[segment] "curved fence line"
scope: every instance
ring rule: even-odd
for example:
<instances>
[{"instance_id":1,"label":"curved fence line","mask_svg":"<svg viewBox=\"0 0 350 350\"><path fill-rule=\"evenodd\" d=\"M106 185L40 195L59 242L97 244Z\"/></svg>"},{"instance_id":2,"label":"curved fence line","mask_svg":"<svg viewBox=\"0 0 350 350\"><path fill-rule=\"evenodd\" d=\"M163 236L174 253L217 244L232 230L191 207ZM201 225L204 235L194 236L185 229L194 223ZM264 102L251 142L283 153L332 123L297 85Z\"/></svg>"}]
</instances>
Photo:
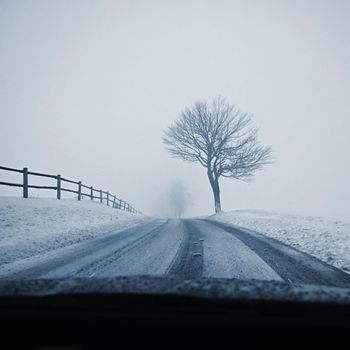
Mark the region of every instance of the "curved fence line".
<instances>
[{"instance_id":1,"label":"curved fence line","mask_svg":"<svg viewBox=\"0 0 350 350\"><path fill-rule=\"evenodd\" d=\"M118 198L114 195L100 189L97 189L92 186L88 186L79 181L75 181L64 178L60 175L53 175L29 171L28 168L18 169L0 166L0 170L11 172L15 172L23 174L23 183L13 183L0 181L0 185L6 186L19 187L23 187L23 198L28 198L29 189L31 188L38 189L55 190L57 199L61 199L62 192L68 192L76 194L79 201L83 196L88 197L92 200L96 199L100 201L100 203L104 203L114 208L127 211L133 213L141 213L124 200ZM29 175L31 176L51 178L56 180L56 186L49 186L29 185ZM77 190L61 187L64 182L77 185ZM88 193L84 192L83 188L88 190Z\"/></svg>"}]
</instances>

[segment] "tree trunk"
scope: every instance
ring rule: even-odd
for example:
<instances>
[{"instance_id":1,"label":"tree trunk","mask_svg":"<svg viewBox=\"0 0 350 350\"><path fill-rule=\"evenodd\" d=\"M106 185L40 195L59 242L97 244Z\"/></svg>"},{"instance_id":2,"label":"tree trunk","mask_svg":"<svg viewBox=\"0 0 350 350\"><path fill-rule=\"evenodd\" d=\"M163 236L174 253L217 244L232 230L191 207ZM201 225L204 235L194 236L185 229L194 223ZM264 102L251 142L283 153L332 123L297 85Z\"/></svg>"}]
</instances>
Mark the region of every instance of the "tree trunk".
<instances>
[{"instance_id":1,"label":"tree trunk","mask_svg":"<svg viewBox=\"0 0 350 350\"><path fill-rule=\"evenodd\" d=\"M208 170L207 174L208 174L209 181L213 192L214 200L215 213L217 213L221 212L221 207L220 192L219 181L218 177L214 178L213 173Z\"/></svg>"}]
</instances>

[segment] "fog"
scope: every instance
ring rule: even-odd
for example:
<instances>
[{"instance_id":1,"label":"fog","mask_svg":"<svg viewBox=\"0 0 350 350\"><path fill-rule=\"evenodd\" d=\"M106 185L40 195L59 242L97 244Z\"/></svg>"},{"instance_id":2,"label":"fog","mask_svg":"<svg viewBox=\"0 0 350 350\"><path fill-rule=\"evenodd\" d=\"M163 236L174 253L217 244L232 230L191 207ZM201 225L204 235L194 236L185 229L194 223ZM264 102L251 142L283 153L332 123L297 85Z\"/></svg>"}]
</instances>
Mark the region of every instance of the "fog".
<instances>
[{"instance_id":1,"label":"fog","mask_svg":"<svg viewBox=\"0 0 350 350\"><path fill-rule=\"evenodd\" d=\"M158 215L171 185L180 180L191 194L191 204L186 212L188 216L213 214L213 200L205 169L198 165L171 158L161 141L163 132L179 115L183 108L198 100L210 100L220 95L242 110L254 114L254 123L259 127L261 143L272 146L275 163L258 172L252 184L227 179L221 181L223 211L251 208L283 211L322 216L350 221L350 156L350 123L349 102L350 80L350 2L329 0L272 1L82 1L0 1L0 164L6 166L20 168L26 166L35 171L57 174L105 189L118 195L146 214ZM12 190L0 186L0 194L20 194L20 189Z\"/></svg>"}]
</instances>

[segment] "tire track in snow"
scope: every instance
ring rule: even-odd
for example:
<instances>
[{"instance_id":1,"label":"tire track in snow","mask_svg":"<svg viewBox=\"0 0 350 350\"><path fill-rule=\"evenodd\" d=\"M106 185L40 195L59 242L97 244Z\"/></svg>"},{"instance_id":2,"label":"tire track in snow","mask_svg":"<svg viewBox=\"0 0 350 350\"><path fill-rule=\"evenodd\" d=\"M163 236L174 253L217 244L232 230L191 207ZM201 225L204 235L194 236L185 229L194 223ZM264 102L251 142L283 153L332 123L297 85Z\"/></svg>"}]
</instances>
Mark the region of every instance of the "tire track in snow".
<instances>
[{"instance_id":1,"label":"tire track in snow","mask_svg":"<svg viewBox=\"0 0 350 350\"><path fill-rule=\"evenodd\" d=\"M156 239L160 233L164 230L164 228L169 221L157 227L133 241L127 244L120 248L115 250L106 256L97 261L90 264L77 271L74 277L96 276L99 272L103 272L104 270L109 268L109 266L113 264L122 257L127 254L130 254L132 250L138 249L141 245L145 245L150 244L150 241Z\"/></svg>"},{"instance_id":2,"label":"tire track in snow","mask_svg":"<svg viewBox=\"0 0 350 350\"><path fill-rule=\"evenodd\" d=\"M185 279L190 279L201 278L203 271L203 238L201 233L196 227L192 225L190 220L184 220L185 232L185 236L179 249L174 259L168 269L166 274L180 276Z\"/></svg>"},{"instance_id":3,"label":"tire track in snow","mask_svg":"<svg viewBox=\"0 0 350 350\"><path fill-rule=\"evenodd\" d=\"M329 285L339 287L350 287L350 276L342 271L308 254L299 251L281 242L253 231L246 229L237 228L227 224L206 220L202 221L222 229L231 234L247 246L258 255L282 277L285 282L293 284L308 284Z\"/></svg>"},{"instance_id":4,"label":"tire track in snow","mask_svg":"<svg viewBox=\"0 0 350 350\"><path fill-rule=\"evenodd\" d=\"M54 278L69 277L74 275L76 271L91 263L102 259L114 252L116 247L121 248L147 235L165 222L163 221L155 221L150 223L131 228L105 237L97 238L81 243L29 258L18 261L1 267L0 274L1 278L21 279L36 278Z\"/></svg>"},{"instance_id":5,"label":"tire track in snow","mask_svg":"<svg viewBox=\"0 0 350 350\"><path fill-rule=\"evenodd\" d=\"M263 260L253 251L249 247L229 233L222 229L213 225L209 222L201 220L192 220L194 226L198 228L203 235L204 241L204 253L203 276L213 278L234 278L246 280L250 279L265 280L271 280L282 281L282 278Z\"/></svg>"},{"instance_id":6,"label":"tire track in snow","mask_svg":"<svg viewBox=\"0 0 350 350\"><path fill-rule=\"evenodd\" d=\"M164 275L181 245L184 235L184 226L181 220L169 220L167 223L158 229L151 235L145 238L140 244L134 245L124 253L116 257L110 261L104 261L100 269L96 271L95 277L112 277L119 276L142 275Z\"/></svg>"}]
</instances>

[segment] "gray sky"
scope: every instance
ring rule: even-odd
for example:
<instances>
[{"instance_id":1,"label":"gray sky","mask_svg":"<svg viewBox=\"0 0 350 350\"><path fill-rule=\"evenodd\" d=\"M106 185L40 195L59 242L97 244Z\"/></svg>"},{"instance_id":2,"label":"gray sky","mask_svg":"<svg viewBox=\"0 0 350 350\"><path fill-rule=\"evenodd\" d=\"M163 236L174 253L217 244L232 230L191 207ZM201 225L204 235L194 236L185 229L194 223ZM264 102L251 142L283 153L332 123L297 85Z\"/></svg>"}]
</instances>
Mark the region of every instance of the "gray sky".
<instances>
[{"instance_id":1,"label":"gray sky","mask_svg":"<svg viewBox=\"0 0 350 350\"><path fill-rule=\"evenodd\" d=\"M213 212L212 196L204 168L197 165L170 158L161 141L162 132L179 114L183 108L197 100L209 99L221 95L244 111L254 114L254 122L260 129L260 138L263 143L272 145L276 162L257 174L255 182L248 184L232 180L222 180L222 202L224 210L251 208L280 210L350 220L350 115L349 111L350 73L350 2L345 0L255 1L178 1L12 1L0 0L0 164L12 167L27 166L34 170L63 175L116 193L147 214L156 214L160 201L172 183L181 180L190 192L192 207L188 215L203 215ZM0 188L0 194L7 194L7 189Z\"/></svg>"}]
</instances>

